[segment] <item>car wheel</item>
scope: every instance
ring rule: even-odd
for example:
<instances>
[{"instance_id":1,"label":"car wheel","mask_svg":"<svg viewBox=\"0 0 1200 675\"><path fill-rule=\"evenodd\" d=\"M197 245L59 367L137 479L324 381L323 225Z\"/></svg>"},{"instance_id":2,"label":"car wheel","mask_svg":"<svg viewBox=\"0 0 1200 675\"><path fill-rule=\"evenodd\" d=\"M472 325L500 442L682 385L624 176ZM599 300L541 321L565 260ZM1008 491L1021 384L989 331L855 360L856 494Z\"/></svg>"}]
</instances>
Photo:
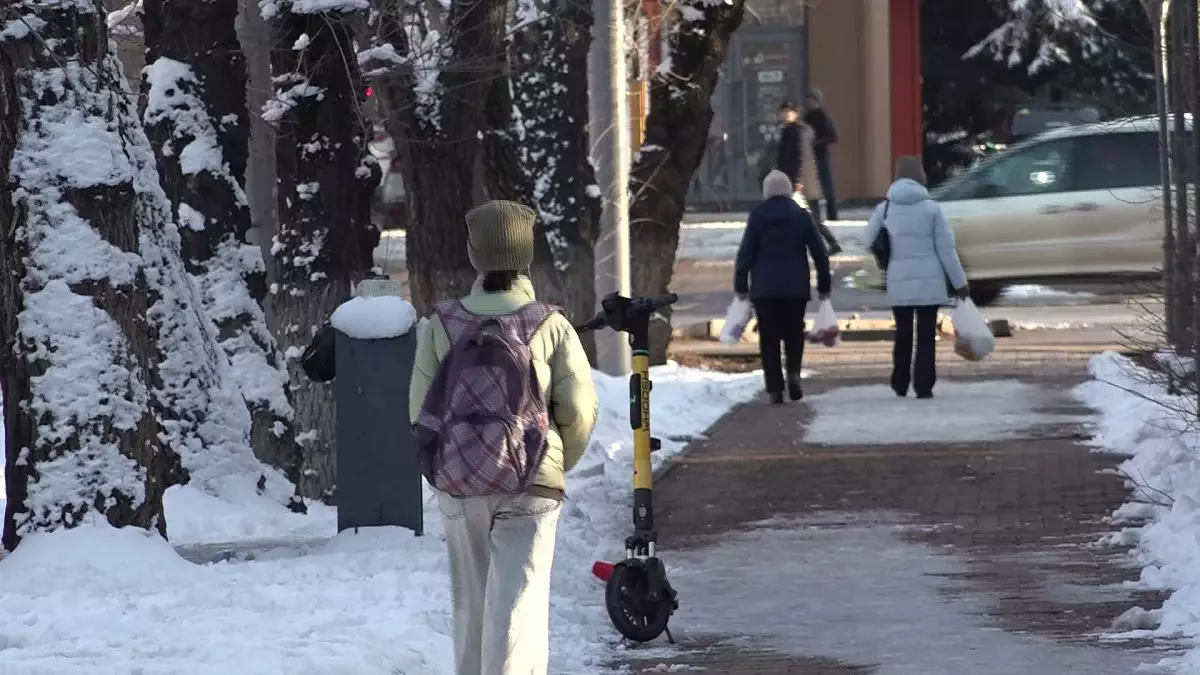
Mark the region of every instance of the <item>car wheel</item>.
<instances>
[{"instance_id":1,"label":"car wheel","mask_svg":"<svg viewBox=\"0 0 1200 675\"><path fill-rule=\"evenodd\" d=\"M975 305L982 307L988 306L994 304L999 298L1004 290L1005 285L989 282L969 282L970 296Z\"/></svg>"}]
</instances>

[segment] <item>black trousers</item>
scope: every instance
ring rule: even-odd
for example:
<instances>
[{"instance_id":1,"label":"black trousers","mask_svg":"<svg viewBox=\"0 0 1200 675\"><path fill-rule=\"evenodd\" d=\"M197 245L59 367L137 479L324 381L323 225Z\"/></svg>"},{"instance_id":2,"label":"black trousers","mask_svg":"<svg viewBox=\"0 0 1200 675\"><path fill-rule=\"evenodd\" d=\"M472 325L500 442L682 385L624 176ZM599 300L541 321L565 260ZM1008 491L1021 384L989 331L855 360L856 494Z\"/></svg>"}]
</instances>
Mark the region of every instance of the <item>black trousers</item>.
<instances>
[{"instance_id":1,"label":"black trousers","mask_svg":"<svg viewBox=\"0 0 1200 675\"><path fill-rule=\"evenodd\" d=\"M938 305L926 306L903 306L893 307L895 329L891 386L898 393L907 393L910 385L917 395L930 395L936 382L936 338ZM914 358L914 317L915 321L915 363Z\"/></svg>"},{"instance_id":2,"label":"black trousers","mask_svg":"<svg viewBox=\"0 0 1200 675\"><path fill-rule=\"evenodd\" d=\"M820 200L811 200L811 207L812 209L811 214L815 223L819 233L826 243L827 249L831 249L839 244L831 230L820 215Z\"/></svg>"},{"instance_id":3,"label":"black trousers","mask_svg":"<svg viewBox=\"0 0 1200 675\"><path fill-rule=\"evenodd\" d=\"M822 201L826 202L827 216L828 220L834 221L838 220L838 211L836 194L831 163L827 150L824 154L817 153L816 160L819 180L823 194L822 200L813 200L813 213L819 213Z\"/></svg>"},{"instance_id":4,"label":"black trousers","mask_svg":"<svg viewBox=\"0 0 1200 675\"><path fill-rule=\"evenodd\" d=\"M789 378L794 376L798 378L801 372L805 340L805 316L808 300L796 298L766 298L753 301L758 323L759 343L766 390L772 393L784 391L785 382L781 351L781 344L786 348L786 371Z\"/></svg>"}]
</instances>

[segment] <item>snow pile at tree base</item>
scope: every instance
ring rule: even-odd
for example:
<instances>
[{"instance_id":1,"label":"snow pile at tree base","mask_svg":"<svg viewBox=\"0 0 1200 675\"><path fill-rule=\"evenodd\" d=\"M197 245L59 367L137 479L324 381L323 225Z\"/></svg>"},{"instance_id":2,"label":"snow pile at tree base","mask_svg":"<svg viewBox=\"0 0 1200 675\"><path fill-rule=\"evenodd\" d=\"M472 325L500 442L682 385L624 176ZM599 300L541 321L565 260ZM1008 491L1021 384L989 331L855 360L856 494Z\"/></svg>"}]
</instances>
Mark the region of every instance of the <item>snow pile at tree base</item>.
<instances>
[{"instance_id":1,"label":"snow pile at tree base","mask_svg":"<svg viewBox=\"0 0 1200 675\"><path fill-rule=\"evenodd\" d=\"M454 672L447 559L440 514L426 487L426 537L393 528L370 528L334 535L335 525L325 510L288 520L274 504L274 521L253 534L277 536L289 525L297 526L290 541L243 543L233 561L202 565L185 562L164 543L137 530L115 530L103 524L30 537L13 556L0 562L0 607L11 620L0 629L5 665L15 672L123 674L147 669L176 675L314 673L394 675L448 674ZM627 379L595 374L603 411L590 450L568 478L569 494L558 530L552 601L552 672L600 672L608 665L619 637L612 629L603 606L603 586L590 575L594 560L619 558L629 529L632 471ZM683 438L698 435L733 406L761 390L761 375L713 373L671 366L654 368L654 429L664 444L653 460L659 465L684 447ZM220 541L236 534L225 523L231 516L249 524L258 514L218 504L187 488L173 488L167 499L168 528L180 533L202 522L225 529L188 532L189 540ZM211 560L211 553L185 548L194 559ZM324 526L321 540L302 540Z\"/></svg>"},{"instance_id":2,"label":"snow pile at tree base","mask_svg":"<svg viewBox=\"0 0 1200 675\"><path fill-rule=\"evenodd\" d=\"M330 317L332 327L352 338L362 340L395 338L407 334L418 320L418 315L414 306L399 296L375 296L373 297L354 297L337 307Z\"/></svg>"}]
</instances>

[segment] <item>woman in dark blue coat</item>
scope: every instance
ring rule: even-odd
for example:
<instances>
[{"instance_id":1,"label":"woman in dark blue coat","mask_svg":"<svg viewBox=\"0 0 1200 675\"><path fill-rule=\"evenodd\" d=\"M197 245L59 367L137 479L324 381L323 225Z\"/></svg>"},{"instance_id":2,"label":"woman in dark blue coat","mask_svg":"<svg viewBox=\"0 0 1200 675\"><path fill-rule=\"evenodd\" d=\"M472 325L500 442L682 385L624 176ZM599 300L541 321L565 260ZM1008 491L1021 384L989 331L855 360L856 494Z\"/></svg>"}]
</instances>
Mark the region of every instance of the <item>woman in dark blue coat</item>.
<instances>
[{"instance_id":1,"label":"woman in dark blue coat","mask_svg":"<svg viewBox=\"0 0 1200 675\"><path fill-rule=\"evenodd\" d=\"M752 300L757 317L760 346L766 389L773 403L782 403L785 377L781 361L781 342L786 347L786 381L790 400L802 399L801 374L805 335L805 312L812 295L810 283L809 257L816 267L818 296L827 299L831 291L831 278L828 254L811 214L792 199L793 181L783 172L776 170L767 175L763 184L764 201L751 212L736 259L734 289L738 296Z\"/></svg>"}]
</instances>

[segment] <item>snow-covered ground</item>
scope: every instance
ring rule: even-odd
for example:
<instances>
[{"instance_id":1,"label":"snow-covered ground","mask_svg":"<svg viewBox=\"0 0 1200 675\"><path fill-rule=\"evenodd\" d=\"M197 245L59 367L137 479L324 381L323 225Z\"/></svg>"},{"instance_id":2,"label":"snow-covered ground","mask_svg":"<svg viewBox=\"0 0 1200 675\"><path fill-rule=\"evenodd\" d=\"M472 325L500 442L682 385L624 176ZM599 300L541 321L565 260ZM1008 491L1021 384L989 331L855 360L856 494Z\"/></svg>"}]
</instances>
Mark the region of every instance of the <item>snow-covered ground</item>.
<instances>
[{"instance_id":1,"label":"snow-covered ground","mask_svg":"<svg viewBox=\"0 0 1200 675\"><path fill-rule=\"evenodd\" d=\"M447 562L439 513L433 500L426 499L427 536L418 538L403 530L382 529L337 535L334 510L315 503L306 517L265 502L256 510L225 503L186 487L169 489L165 513L173 544L186 551L215 550L195 545L227 541L254 554L215 564L196 565L156 537L98 524L26 539L0 566L0 671L26 675L155 673L178 675L219 673L345 675L444 674L453 672ZM571 473L557 542L552 623L552 672L591 673L601 672L617 639L602 606L603 587L589 573L593 560L618 558L627 527L632 471L626 379L596 374L603 412L587 456ZM735 405L761 389L760 374L721 374L670 365L654 369L654 427L664 444L653 460L658 466Z\"/></svg>"},{"instance_id":2,"label":"snow-covered ground","mask_svg":"<svg viewBox=\"0 0 1200 675\"><path fill-rule=\"evenodd\" d=\"M681 228L677 260L731 261L735 258L745 225L745 221L715 221L708 222L684 223ZM833 221L828 224L843 247L842 257L860 257L865 255L865 247L861 241L866 229L866 221ZM375 262L385 268L403 265L406 259L406 236L404 230L389 230L384 232L380 243L375 252Z\"/></svg>"},{"instance_id":3,"label":"snow-covered ground","mask_svg":"<svg viewBox=\"0 0 1200 675\"><path fill-rule=\"evenodd\" d=\"M843 387L805 399L813 406L814 418L807 426L804 442L828 445L858 444L873 445L925 442L967 442L1019 437L1037 427L1077 419L1039 413L1040 408L1053 402L1052 393L1042 387L1017 381L952 382L944 379L938 383L933 400L919 400L914 397L898 398L886 384Z\"/></svg>"},{"instance_id":4,"label":"snow-covered ground","mask_svg":"<svg viewBox=\"0 0 1200 675\"><path fill-rule=\"evenodd\" d=\"M877 675L1125 675L1154 672L1140 668L1141 654L1080 643L1064 643L999 628L986 616L996 600L974 582L979 571L962 552L914 543L910 533L920 527L905 514L883 511L827 512L800 518L782 517L741 525L738 530L703 548L671 552L671 582L680 588L691 588L675 622L678 637L698 641L720 641L736 634L738 647L766 649L804 658L816 655L855 664L880 664L868 671ZM659 658L670 663L672 651L655 644L636 652L650 664ZM1025 580L1052 598L1064 589L1035 574ZM785 672L842 673L850 669L817 668ZM661 665L660 672L687 672L693 667ZM747 592L744 585L751 579L760 590Z\"/></svg>"},{"instance_id":5,"label":"snow-covered ground","mask_svg":"<svg viewBox=\"0 0 1200 675\"><path fill-rule=\"evenodd\" d=\"M1092 379L1075 389L1078 396L1100 412L1095 439L1098 449L1132 455L1119 467L1135 489L1135 500L1114 513L1114 522L1128 526L1115 536L1122 542L1135 545L1136 560L1143 567L1139 583L1147 587L1174 591L1160 611L1151 610L1145 619L1162 621L1155 633L1162 636L1183 637L1194 645L1187 654L1168 663L1183 673L1200 673L1200 592L1200 480L1200 434L1193 415L1190 425L1180 411L1195 411L1196 402L1170 394L1127 359L1111 352L1095 357L1089 366Z\"/></svg>"},{"instance_id":6,"label":"snow-covered ground","mask_svg":"<svg viewBox=\"0 0 1200 675\"><path fill-rule=\"evenodd\" d=\"M1030 299L1071 298L1079 298L1094 297L1093 293L1060 289L1036 284L1019 284L1006 287L1001 296L1008 300Z\"/></svg>"}]
</instances>

